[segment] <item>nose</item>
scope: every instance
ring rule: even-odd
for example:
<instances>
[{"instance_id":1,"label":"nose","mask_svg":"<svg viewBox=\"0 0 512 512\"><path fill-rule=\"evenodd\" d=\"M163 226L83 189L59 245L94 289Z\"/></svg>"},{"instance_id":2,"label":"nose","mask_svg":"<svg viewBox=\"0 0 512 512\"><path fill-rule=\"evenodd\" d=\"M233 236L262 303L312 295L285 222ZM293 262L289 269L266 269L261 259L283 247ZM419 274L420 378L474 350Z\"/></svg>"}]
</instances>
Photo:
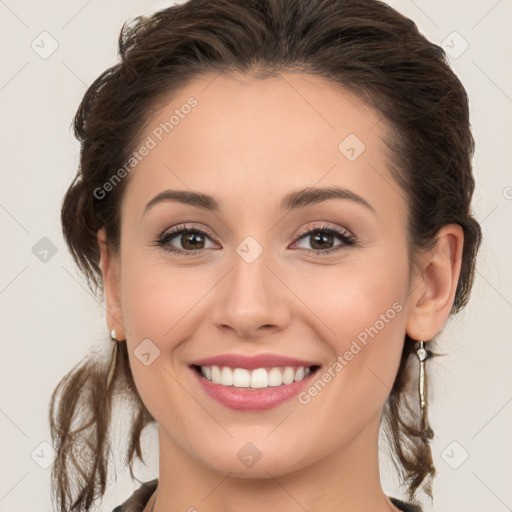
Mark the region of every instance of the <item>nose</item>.
<instances>
[{"instance_id":1,"label":"nose","mask_svg":"<svg viewBox=\"0 0 512 512\"><path fill-rule=\"evenodd\" d=\"M271 266L265 252L252 262L248 262L235 253L233 257L233 267L219 285L219 289L216 295L211 318L215 326L225 334L230 333L237 338L251 340L274 333L286 328L290 321L290 293Z\"/></svg>"}]
</instances>

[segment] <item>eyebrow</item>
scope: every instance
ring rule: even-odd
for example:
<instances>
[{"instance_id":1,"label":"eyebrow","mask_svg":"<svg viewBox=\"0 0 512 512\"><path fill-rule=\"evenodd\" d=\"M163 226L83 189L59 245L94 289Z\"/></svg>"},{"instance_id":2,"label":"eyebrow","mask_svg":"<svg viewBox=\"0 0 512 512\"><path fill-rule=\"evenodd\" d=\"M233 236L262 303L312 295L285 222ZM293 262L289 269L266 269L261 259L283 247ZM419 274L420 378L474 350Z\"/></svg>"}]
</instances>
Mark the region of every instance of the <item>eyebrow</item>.
<instances>
[{"instance_id":1,"label":"eyebrow","mask_svg":"<svg viewBox=\"0 0 512 512\"><path fill-rule=\"evenodd\" d=\"M336 187L329 187L325 188L308 188L292 192L286 195L283 199L280 206L281 210L288 211L315 204L331 199L340 199L353 201L363 206L375 214L374 208L362 197L347 189ZM183 190L172 190L168 189L161 192L152 198L145 207L144 214L155 205L162 202L174 201L215 212L219 211L220 207L220 202L214 197L203 193Z\"/></svg>"}]
</instances>

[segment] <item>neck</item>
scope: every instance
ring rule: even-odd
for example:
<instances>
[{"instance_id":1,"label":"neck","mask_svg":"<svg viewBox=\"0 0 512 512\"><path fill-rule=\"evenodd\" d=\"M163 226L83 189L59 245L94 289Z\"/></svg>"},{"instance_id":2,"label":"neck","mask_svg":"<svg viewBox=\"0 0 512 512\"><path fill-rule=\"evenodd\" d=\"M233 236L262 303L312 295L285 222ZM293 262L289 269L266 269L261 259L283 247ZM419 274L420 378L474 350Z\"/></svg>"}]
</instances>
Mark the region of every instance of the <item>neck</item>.
<instances>
[{"instance_id":1,"label":"neck","mask_svg":"<svg viewBox=\"0 0 512 512\"><path fill-rule=\"evenodd\" d=\"M180 510L195 512L233 512L241 510L245 512L261 512L262 504L267 512L294 512L301 509L311 512L382 512L397 511L381 488L378 460L378 443L379 417L348 444L306 467L286 474L274 475L268 472L268 478L242 478L215 471L200 462L179 446L159 428L160 462L156 504L153 496L145 510L156 512L172 512Z\"/></svg>"}]
</instances>

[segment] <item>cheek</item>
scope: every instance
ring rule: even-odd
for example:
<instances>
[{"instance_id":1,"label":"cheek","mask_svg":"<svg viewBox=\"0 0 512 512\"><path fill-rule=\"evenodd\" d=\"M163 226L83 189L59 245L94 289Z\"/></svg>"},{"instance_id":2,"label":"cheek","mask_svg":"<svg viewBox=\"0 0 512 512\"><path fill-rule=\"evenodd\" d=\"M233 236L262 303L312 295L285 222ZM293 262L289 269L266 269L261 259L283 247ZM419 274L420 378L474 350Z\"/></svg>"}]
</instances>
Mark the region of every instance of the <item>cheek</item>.
<instances>
[{"instance_id":1,"label":"cheek","mask_svg":"<svg viewBox=\"0 0 512 512\"><path fill-rule=\"evenodd\" d=\"M141 251L131 251L127 248L122 255L121 276L121 302L131 368L134 380L142 399L152 414L156 412L154 401L160 399L154 389L161 389L160 381L171 377L165 374L166 370L172 370L169 365L169 354L171 350L173 354L175 347L186 334L181 331L193 298L187 296L198 294L192 292L184 269L172 271L168 266L156 262Z\"/></svg>"},{"instance_id":2,"label":"cheek","mask_svg":"<svg viewBox=\"0 0 512 512\"><path fill-rule=\"evenodd\" d=\"M402 351L406 327L406 303L408 288L407 259L398 253L387 259L383 254L373 262L363 261L356 263L352 261L345 266L328 273L325 269L320 269L301 280L302 285L294 290L306 303L314 314L308 316L314 329L322 333L321 340L329 346L332 363L341 357L340 363L343 368L337 372L333 382L341 397L356 403L362 400L371 408L379 407L389 393L396 375Z\"/></svg>"},{"instance_id":3,"label":"cheek","mask_svg":"<svg viewBox=\"0 0 512 512\"><path fill-rule=\"evenodd\" d=\"M332 359L299 398L310 435L321 439L319 447L327 452L333 448L331 443L335 442L341 445L359 433L372 419L380 416L381 409L390 393L399 365L405 331L405 285L399 281L393 284L389 278L383 279L380 273L365 272L360 274L356 272L347 273L341 286L324 287L324 292L311 307L329 328L321 343L329 345Z\"/></svg>"},{"instance_id":4,"label":"cheek","mask_svg":"<svg viewBox=\"0 0 512 512\"><path fill-rule=\"evenodd\" d=\"M121 276L122 286L122 305L124 322L134 342L145 338L154 339L156 343L161 344L164 340L167 345L174 339L186 323L186 317L208 288L208 282L215 282L210 270L200 270L196 267L184 267L168 262L163 258L157 258L153 255L147 256L142 251L126 255L123 263Z\"/></svg>"},{"instance_id":5,"label":"cheek","mask_svg":"<svg viewBox=\"0 0 512 512\"><path fill-rule=\"evenodd\" d=\"M382 334L384 338L397 332L397 326L403 327L404 323L403 316L399 314L405 307L408 281L406 273L407 263L397 255L396 261L387 261L383 258L375 258L375 261L348 261L338 267L317 268L303 274L300 278L289 275L289 279L294 279L294 291L311 310L320 322L324 324L326 337L331 338L333 347L345 350L347 341L357 338L363 343L367 338Z\"/></svg>"}]
</instances>

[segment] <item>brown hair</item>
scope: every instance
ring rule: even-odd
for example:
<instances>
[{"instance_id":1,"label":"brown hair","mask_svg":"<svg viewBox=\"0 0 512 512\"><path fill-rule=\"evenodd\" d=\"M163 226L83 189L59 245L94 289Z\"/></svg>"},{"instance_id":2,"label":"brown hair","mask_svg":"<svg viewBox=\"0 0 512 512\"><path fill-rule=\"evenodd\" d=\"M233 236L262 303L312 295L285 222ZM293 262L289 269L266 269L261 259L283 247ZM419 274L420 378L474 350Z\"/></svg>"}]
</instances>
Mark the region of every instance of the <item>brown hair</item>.
<instances>
[{"instance_id":1,"label":"brown hair","mask_svg":"<svg viewBox=\"0 0 512 512\"><path fill-rule=\"evenodd\" d=\"M409 248L412 262L418 248L434 247L438 230L445 224L456 223L463 227L464 241L461 272L451 313L456 313L467 304L474 277L475 260L481 239L481 228L472 215L470 204L475 185L471 164L474 148L469 122L468 99L465 90L449 66L443 50L423 37L413 22L378 0L191 0L124 24L119 39L120 62L102 73L87 90L76 114L73 131L81 143L79 171L65 196L62 207L62 225L67 246L95 292L102 292L97 231L104 226L112 249L119 248L119 203L128 179L124 179L101 199L95 194L129 158L153 111L189 80L208 72L240 72L260 80L288 70L318 75L348 89L379 112L391 128L388 143L392 151L391 171L408 202ZM49 414L56 457L52 472L52 488L61 511L89 510L94 500L105 493L110 446L109 428L114 397L123 396L131 401L133 413L126 459L132 478L135 455L143 462L139 440L144 427L154 421L138 395L130 369L125 343L119 345L112 388L107 388L106 375L109 365L93 354L65 375L52 395ZM382 416L398 468L411 500L420 486L431 496L431 479L434 473L429 440L419 427L416 395L410 393L413 341L406 335L400 368Z\"/></svg>"}]
</instances>

